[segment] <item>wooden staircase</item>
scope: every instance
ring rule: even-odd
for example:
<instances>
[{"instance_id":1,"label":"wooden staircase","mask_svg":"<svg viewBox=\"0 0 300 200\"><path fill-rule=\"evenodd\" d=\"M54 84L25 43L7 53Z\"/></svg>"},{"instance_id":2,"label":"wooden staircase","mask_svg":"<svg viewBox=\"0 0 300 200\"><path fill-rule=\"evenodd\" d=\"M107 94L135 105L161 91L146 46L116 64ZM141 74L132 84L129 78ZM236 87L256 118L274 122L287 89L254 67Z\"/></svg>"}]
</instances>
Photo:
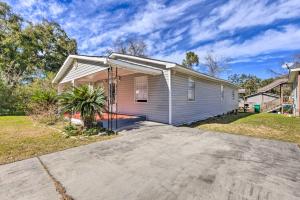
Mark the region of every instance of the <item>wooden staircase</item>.
<instances>
[{"instance_id":1,"label":"wooden staircase","mask_svg":"<svg viewBox=\"0 0 300 200\"><path fill-rule=\"evenodd\" d=\"M263 87L258 89L258 93L264 93L271 90L272 89L279 86L287 83L288 82L288 78L281 78L279 79L278 79L267 85Z\"/></svg>"},{"instance_id":2,"label":"wooden staircase","mask_svg":"<svg viewBox=\"0 0 300 200\"><path fill-rule=\"evenodd\" d=\"M288 96L285 96L281 99L277 99L264 103L261 108L262 112L272 112L278 110L282 108L282 106L287 105L293 105L293 100L292 98Z\"/></svg>"}]
</instances>

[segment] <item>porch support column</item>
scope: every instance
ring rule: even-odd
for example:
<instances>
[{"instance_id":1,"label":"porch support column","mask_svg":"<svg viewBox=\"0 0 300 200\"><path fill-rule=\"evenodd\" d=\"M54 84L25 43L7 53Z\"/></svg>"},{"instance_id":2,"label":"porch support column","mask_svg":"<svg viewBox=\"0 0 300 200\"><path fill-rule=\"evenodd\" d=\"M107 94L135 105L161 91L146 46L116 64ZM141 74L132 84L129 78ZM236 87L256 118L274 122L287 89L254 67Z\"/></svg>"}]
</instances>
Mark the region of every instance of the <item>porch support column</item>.
<instances>
[{"instance_id":1,"label":"porch support column","mask_svg":"<svg viewBox=\"0 0 300 200\"><path fill-rule=\"evenodd\" d=\"M171 126L172 122L172 89L171 84L172 86L171 82L172 78L171 80L172 73L171 69L167 70L162 71L164 72L164 75L167 81L168 89L168 97L169 107L168 112L169 110L169 117L168 122Z\"/></svg>"},{"instance_id":2,"label":"porch support column","mask_svg":"<svg viewBox=\"0 0 300 200\"><path fill-rule=\"evenodd\" d=\"M58 84L57 90L58 94L61 94L63 90L63 85L62 84Z\"/></svg>"},{"instance_id":3,"label":"porch support column","mask_svg":"<svg viewBox=\"0 0 300 200\"><path fill-rule=\"evenodd\" d=\"M76 86L75 79L73 79L72 82L72 87L74 88Z\"/></svg>"}]
</instances>

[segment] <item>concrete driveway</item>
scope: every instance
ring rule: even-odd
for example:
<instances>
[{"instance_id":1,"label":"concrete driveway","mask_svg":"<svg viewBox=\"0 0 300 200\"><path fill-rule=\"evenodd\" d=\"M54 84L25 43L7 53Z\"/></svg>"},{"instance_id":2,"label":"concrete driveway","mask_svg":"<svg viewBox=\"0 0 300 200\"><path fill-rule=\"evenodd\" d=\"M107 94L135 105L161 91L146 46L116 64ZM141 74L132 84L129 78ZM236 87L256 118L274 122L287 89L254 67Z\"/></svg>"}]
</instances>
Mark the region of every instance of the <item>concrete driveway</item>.
<instances>
[{"instance_id":1,"label":"concrete driveway","mask_svg":"<svg viewBox=\"0 0 300 200\"><path fill-rule=\"evenodd\" d=\"M66 189L65 193L77 200L122 200L147 199L151 200L174 199L190 200L191 199L213 200L227 199L234 200L238 199L249 200L293 200L300 199L300 152L298 147L294 144L219 133L206 132L195 129L185 128L179 128L153 123L148 123L138 129L125 132L123 136L109 141L96 143L46 155L40 157L41 162L35 158L0 166L0 200L13 199L61 199L61 193L56 192L53 180Z\"/></svg>"}]
</instances>

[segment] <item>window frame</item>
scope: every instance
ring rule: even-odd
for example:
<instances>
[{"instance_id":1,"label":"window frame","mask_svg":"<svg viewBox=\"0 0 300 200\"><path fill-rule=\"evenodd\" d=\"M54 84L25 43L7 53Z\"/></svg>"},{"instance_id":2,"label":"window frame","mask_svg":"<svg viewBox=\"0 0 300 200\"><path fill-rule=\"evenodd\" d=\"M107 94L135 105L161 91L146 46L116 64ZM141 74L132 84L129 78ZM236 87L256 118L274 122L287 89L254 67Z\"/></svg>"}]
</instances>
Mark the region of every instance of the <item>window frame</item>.
<instances>
[{"instance_id":1,"label":"window frame","mask_svg":"<svg viewBox=\"0 0 300 200\"><path fill-rule=\"evenodd\" d=\"M134 91L133 89L134 95L134 103L143 104L145 104L149 102L149 85L148 76L137 76L135 77L134 78ZM137 98L136 94L137 86L137 79L140 78L145 78L146 85L147 87L146 96L146 98L147 96L146 101L138 101Z\"/></svg>"},{"instance_id":2,"label":"window frame","mask_svg":"<svg viewBox=\"0 0 300 200\"><path fill-rule=\"evenodd\" d=\"M187 93L187 101L190 102L194 102L196 99L196 83L194 79L190 77L188 78ZM193 99L190 99L189 96L189 92L192 88L193 90ZM190 88L190 82L193 82L193 87Z\"/></svg>"},{"instance_id":3,"label":"window frame","mask_svg":"<svg viewBox=\"0 0 300 200\"><path fill-rule=\"evenodd\" d=\"M232 100L236 100L235 99L236 94L235 96L235 90L233 88L232 90Z\"/></svg>"}]
</instances>

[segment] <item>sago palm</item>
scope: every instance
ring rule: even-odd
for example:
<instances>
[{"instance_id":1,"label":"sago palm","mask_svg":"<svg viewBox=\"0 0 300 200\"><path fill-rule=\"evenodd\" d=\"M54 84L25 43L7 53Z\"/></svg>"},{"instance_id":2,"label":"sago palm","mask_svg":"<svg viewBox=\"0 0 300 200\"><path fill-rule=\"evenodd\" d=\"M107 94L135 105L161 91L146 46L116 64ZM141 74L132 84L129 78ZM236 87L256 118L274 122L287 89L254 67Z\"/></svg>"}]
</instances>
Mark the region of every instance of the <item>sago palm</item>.
<instances>
[{"instance_id":1,"label":"sago palm","mask_svg":"<svg viewBox=\"0 0 300 200\"><path fill-rule=\"evenodd\" d=\"M59 98L62 111L65 112L79 112L82 119L85 127L87 128L91 128L93 126L93 122L95 122L95 117L98 113L99 117L105 108L106 98L104 94L104 89L101 87L93 89L90 89L88 86L84 85L83 86L75 87L74 86L73 90L67 91L61 94Z\"/></svg>"}]
</instances>

